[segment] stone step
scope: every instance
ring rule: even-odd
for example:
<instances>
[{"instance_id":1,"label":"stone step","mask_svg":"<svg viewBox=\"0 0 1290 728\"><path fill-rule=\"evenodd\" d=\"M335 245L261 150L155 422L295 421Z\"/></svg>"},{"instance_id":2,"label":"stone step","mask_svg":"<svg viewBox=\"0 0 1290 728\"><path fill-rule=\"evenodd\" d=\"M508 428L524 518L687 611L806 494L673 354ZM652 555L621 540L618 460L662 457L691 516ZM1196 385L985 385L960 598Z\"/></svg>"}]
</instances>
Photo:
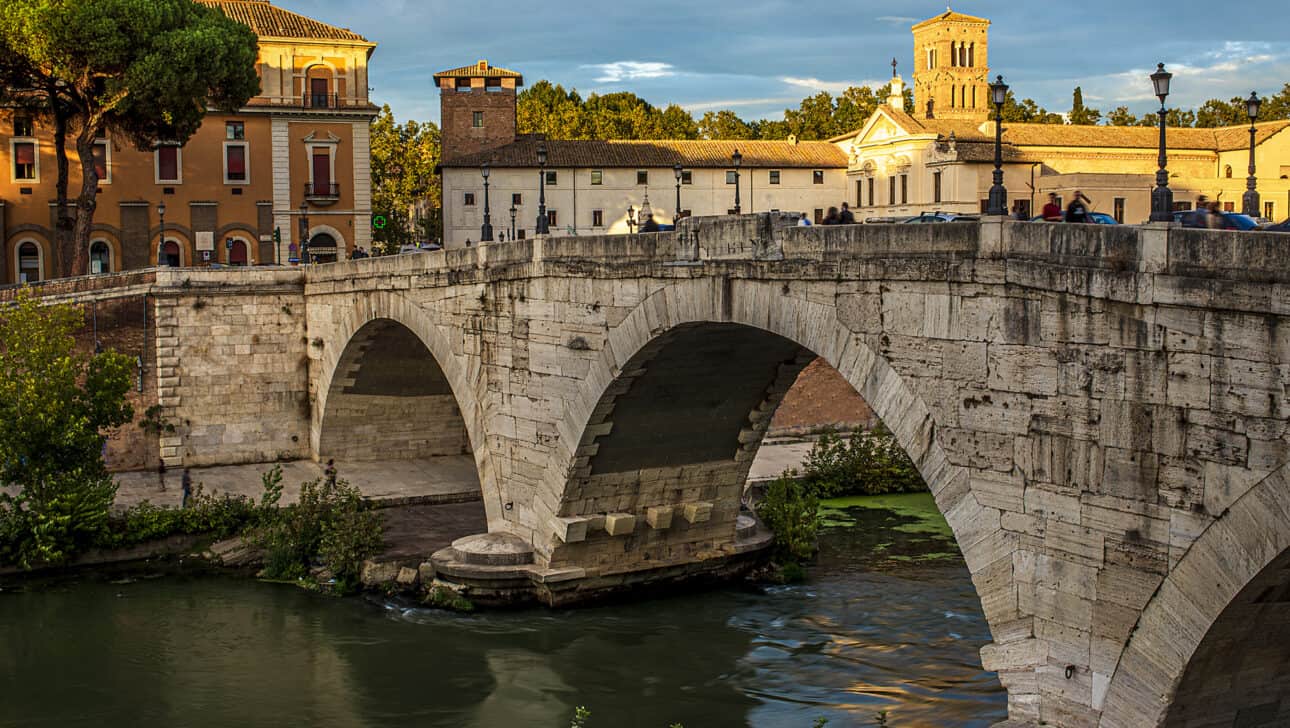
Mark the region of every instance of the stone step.
<instances>
[{"instance_id":1,"label":"stone step","mask_svg":"<svg viewBox=\"0 0 1290 728\"><path fill-rule=\"evenodd\" d=\"M456 561L467 564L485 566L513 566L533 563L533 548L521 538L512 534L502 533L488 533L469 536L458 539L452 543L451 550Z\"/></svg>"}]
</instances>

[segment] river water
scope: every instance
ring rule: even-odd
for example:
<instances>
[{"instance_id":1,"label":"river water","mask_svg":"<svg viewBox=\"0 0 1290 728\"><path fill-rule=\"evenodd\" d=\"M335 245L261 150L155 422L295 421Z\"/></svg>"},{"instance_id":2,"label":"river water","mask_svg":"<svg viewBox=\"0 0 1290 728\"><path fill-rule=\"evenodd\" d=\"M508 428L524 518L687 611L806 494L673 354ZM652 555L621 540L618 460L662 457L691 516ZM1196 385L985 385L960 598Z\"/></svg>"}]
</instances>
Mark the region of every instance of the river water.
<instances>
[{"instance_id":1,"label":"river water","mask_svg":"<svg viewBox=\"0 0 1290 728\"><path fill-rule=\"evenodd\" d=\"M126 727L331 726L567 727L576 705L591 710L587 728L770 726L810 728L820 716L832 727L881 725L880 711L889 726L987 726L1006 717L1006 698L995 676L981 670L977 652L989 634L965 567L927 495L855 500L830 511L819 558L805 584L766 588L736 587L633 604L553 612L544 610L461 615L371 599L330 599L291 587L230 578L176 574L112 581L87 577L38 590L0 592L0 726Z\"/></svg>"}]
</instances>

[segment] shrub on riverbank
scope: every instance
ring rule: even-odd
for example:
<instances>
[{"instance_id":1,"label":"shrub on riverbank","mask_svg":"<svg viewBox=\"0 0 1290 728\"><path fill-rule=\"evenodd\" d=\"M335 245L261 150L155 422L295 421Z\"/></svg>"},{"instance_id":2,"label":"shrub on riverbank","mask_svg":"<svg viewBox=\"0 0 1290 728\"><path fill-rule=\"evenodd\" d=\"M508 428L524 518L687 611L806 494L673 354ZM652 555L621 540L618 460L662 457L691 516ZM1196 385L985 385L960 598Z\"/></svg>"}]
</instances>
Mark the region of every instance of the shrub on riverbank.
<instances>
[{"instance_id":1,"label":"shrub on riverbank","mask_svg":"<svg viewBox=\"0 0 1290 728\"><path fill-rule=\"evenodd\" d=\"M25 290L0 315L0 483L17 488L17 494L0 493L0 565L16 564L25 567L63 563L90 546L103 534L117 486L107 473L101 457L107 430L130 421L134 413L124 398L131 385L133 359L114 352L89 353L78 351L73 335L84 327L84 312L69 305L43 305Z\"/></svg>"},{"instance_id":2,"label":"shrub on riverbank","mask_svg":"<svg viewBox=\"0 0 1290 728\"><path fill-rule=\"evenodd\" d=\"M146 501L130 508L123 515L111 519L105 533L95 545L105 548L121 548L178 535L206 535L218 540L229 538L253 526L262 520L266 511L246 496L225 495L217 497L205 494L200 483L193 490L186 507L179 509L158 506Z\"/></svg>"},{"instance_id":3,"label":"shrub on riverbank","mask_svg":"<svg viewBox=\"0 0 1290 728\"><path fill-rule=\"evenodd\" d=\"M906 453L896 442L891 432L880 424L872 430L853 432L849 438L844 439L833 433L826 433L815 442L804 464L804 478L820 498L828 498L855 495L875 495L926 491L927 487Z\"/></svg>"},{"instance_id":4,"label":"shrub on riverbank","mask_svg":"<svg viewBox=\"0 0 1290 728\"><path fill-rule=\"evenodd\" d=\"M821 521L819 514L819 500L813 487L808 483L797 479L795 471L789 470L768 485L764 496L757 506L758 515L775 535L773 559L778 564L787 565L810 559L817 549L817 536Z\"/></svg>"}]
</instances>

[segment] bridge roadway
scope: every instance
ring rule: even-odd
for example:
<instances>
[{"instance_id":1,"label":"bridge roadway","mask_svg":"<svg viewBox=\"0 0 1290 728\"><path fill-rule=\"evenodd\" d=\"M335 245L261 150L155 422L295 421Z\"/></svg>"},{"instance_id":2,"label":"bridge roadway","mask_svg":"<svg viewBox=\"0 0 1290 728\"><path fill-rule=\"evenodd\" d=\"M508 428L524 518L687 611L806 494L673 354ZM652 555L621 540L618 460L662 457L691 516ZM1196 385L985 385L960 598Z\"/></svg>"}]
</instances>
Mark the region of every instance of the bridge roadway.
<instances>
[{"instance_id":1,"label":"bridge roadway","mask_svg":"<svg viewBox=\"0 0 1290 728\"><path fill-rule=\"evenodd\" d=\"M766 544L765 531L738 518L740 493L773 410L804 364L820 355L842 374L890 427L927 480L963 551L994 638L980 653L1008 690L1011 723L1107 727L1285 724L1290 721L1290 451L1290 236L1145 227L1030 224L991 219L976 225L793 227L768 215L687 220L679 233L530 240L463 250L363 260L296 270L160 270L119 282L147 293L155 308L156 400L177 430L159 443L170 468L290 459L421 458L472 454L490 531L435 555L437 573L485 594L525 594L556 605L629 586L736 570ZM48 284L46 294L80 300L112 296L105 278L92 286Z\"/></svg>"}]
</instances>

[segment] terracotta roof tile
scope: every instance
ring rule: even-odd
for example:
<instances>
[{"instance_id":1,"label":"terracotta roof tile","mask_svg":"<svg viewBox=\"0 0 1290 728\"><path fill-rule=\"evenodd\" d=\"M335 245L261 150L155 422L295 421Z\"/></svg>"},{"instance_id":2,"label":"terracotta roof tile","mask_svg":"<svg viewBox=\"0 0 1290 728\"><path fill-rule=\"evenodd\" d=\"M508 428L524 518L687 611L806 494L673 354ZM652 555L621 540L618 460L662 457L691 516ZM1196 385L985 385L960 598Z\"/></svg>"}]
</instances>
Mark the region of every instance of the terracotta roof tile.
<instances>
[{"instance_id":1,"label":"terracotta roof tile","mask_svg":"<svg viewBox=\"0 0 1290 728\"><path fill-rule=\"evenodd\" d=\"M936 16L920 22L912 26L911 29L916 29L929 24L946 21L953 22L980 23L989 24L990 20L953 11L947 8L947 11Z\"/></svg>"},{"instance_id":2,"label":"terracotta roof tile","mask_svg":"<svg viewBox=\"0 0 1290 728\"><path fill-rule=\"evenodd\" d=\"M522 75L518 72L504 68L493 66L486 60L480 60L476 64L440 72L433 75L436 84L442 78L504 78L502 77L520 79L519 84L523 85Z\"/></svg>"},{"instance_id":3,"label":"terracotta roof tile","mask_svg":"<svg viewBox=\"0 0 1290 728\"><path fill-rule=\"evenodd\" d=\"M458 157L443 163L444 168L476 167L486 162L495 167L537 167L537 147L544 143L548 152L548 167L559 168L620 167L659 168L681 164L688 168L729 168L731 156L736 149L741 153L743 167L821 168L846 168L847 156L836 145L825 142L752 141L748 140L730 141L676 140L638 141L542 140L534 136L527 136L498 149Z\"/></svg>"},{"instance_id":4,"label":"terracotta roof tile","mask_svg":"<svg viewBox=\"0 0 1290 728\"><path fill-rule=\"evenodd\" d=\"M231 19L248 26L261 38L271 38L354 41L367 43L367 39L347 29L336 27L275 6L266 0L195 0L201 4L218 9Z\"/></svg>"}]
</instances>

